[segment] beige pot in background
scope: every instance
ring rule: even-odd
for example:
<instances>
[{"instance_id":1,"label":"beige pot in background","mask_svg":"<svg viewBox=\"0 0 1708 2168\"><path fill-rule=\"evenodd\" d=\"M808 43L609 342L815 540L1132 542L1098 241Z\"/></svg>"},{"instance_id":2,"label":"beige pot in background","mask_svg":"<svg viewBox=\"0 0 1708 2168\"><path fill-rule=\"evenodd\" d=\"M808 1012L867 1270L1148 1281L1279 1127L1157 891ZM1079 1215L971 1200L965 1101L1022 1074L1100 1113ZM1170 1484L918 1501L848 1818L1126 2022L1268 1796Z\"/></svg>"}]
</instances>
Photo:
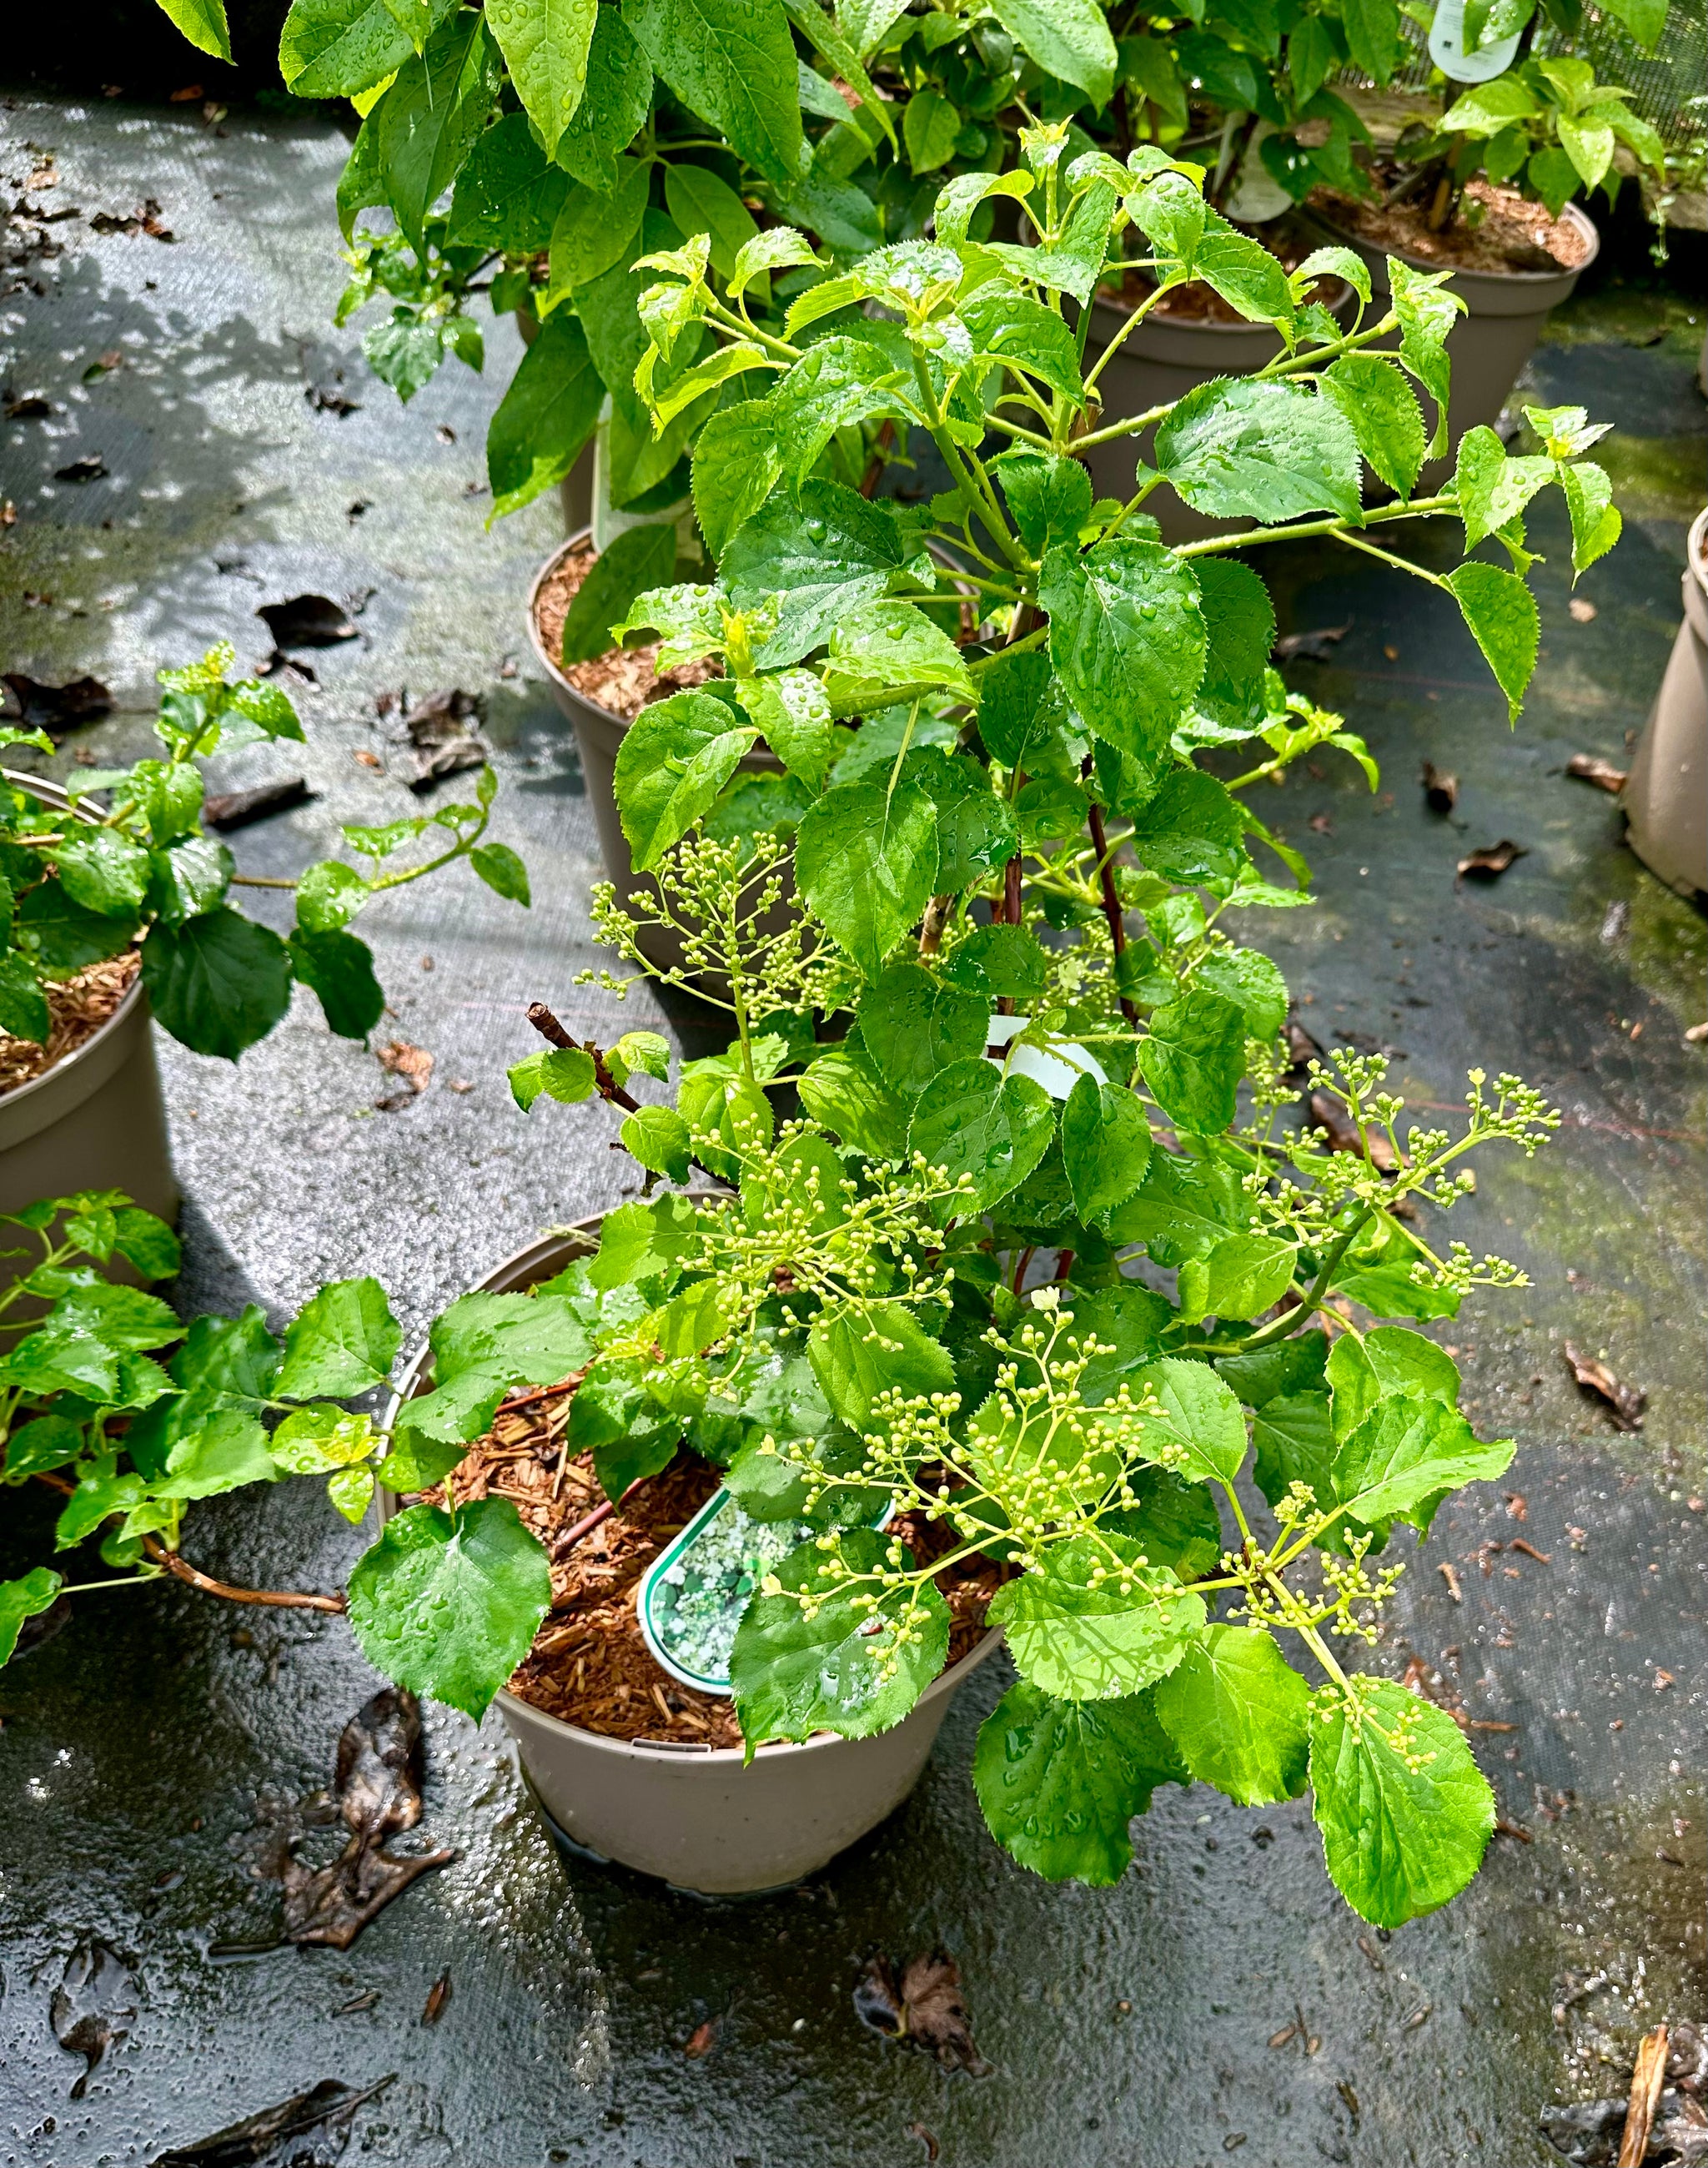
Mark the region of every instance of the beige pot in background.
<instances>
[{"instance_id":1,"label":"beige pot in background","mask_svg":"<svg viewBox=\"0 0 1708 2168\"><path fill-rule=\"evenodd\" d=\"M1658 693L1640 740L1621 799L1629 821L1628 841L1641 860L1669 886L1689 896L1708 891L1708 510L1705 510L1690 527L1682 587L1684 614Z\"/></svg>"}]
</instances>

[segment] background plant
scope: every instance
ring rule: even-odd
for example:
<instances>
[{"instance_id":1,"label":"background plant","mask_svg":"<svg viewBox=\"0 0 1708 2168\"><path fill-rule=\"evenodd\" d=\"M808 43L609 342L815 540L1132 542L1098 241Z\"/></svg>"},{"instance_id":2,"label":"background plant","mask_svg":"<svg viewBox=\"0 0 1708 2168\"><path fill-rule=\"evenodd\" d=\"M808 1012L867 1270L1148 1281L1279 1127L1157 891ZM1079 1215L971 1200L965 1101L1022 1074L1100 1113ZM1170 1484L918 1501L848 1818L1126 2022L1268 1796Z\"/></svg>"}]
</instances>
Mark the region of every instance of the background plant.
<instances>
[{"instance_id":1,"label":"background plant","mask_svg":"<svg viewBox=\"0 0 1708 2168\"><path fill-rule=\"evenodd\" d=\"M292 879L238 875L231 848L204 826L203 760L266 740L303 740L301 725L285 693L263 680L230 681L235 651L221 643L197 664L159 673L163 692L156 727L163 753L122 769L77 774L68 810L49 805L21 778L0 789L0 1028L13 1037L44 1043L51 1027L45 988L140 943L141 971L155 1018L193 1051L234 1058L273 1028L289 1007L294 982L312 989L335 1033L363 1039L379 1021L385 1006L369 947L347 928L370 898L462 859L500 895L528 904L527 872L509 847L484 841L497 781L490 768L479 771L474 805L450 804L378 826L344 826L342 835L363 868L329 858ZM245 916L228 901L234 885L294 892L297 922L287 938ZM56 750L44 732L6 728L0 742Z\"/></svg>"}]
</instances>

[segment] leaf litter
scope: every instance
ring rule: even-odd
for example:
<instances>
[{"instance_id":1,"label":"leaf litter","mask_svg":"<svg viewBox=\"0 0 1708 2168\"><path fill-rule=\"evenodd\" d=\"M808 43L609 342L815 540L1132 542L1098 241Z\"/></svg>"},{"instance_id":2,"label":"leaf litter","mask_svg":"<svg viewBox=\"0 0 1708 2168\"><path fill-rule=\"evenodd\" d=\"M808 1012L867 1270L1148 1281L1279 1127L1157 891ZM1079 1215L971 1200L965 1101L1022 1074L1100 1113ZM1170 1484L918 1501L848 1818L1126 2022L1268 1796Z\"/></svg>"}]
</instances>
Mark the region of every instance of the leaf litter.
<instances>
[{"instance_id":1,"label":"leaf litter","mask_svg":"<svg viewBox=\"0 0 1708 2168\"><path fill-rule=\"evenodd\" d=\"M1529 854L1526 848L1509 839L1503 839L1494 844L1474 850L1457 863L1457 872L1460 877L1491 880L1504 874L1520 858Z\"/></svg>"},{"instance_id":2,"label":"leaf litter","mask_svg":"<svg viewBox=\"0 0 1708 2168\"><path fill-rule=\"evenodd\" d=\"M447 776L486 764L486 750L475 733L479 726L480 704L477 696L457 688L428 693L405 713L402 725L408 742L416 751L415 773L409 779L410 789L419 794ZM396 704L406 704L402 695Z\"/></svg>"},{"instance_id":3,"label":"leaf litter","mask_svg":"<svg viewBox=\"0 0 1708 2168\"><path fill-rule=\"evenodd\" d=\"M434 1056L426 1049L403 1040L395 1039L375 1052L382 1068L403 1080L403 1088L374 1102L377 1111L395 1112L408 1105L427 1088L434 1066Z\"/></svg>"},{"instance_id":4,"label":"leaf litter","mask_svg":"<svg viewBox=\"0 0 1708 2168\"><path fill-rule=\"evenodd\" d=\"M274 1815L258 1848L257 1873L280 1883L284 1891L284 1940L347 1950L369 1921L422 1874L458 1857L451 1847L399 1856L385 1850L385 1839L416 1826L421 1818L423 1762L418 1703L408 1691L389 1686L373 1696L345 1726L337 1746L332 1791ZM341 1820L351 1833L340 1855L325 1866L311 1868L295 1856L305 1829Z\"/></svg>"},{"instance_id":5,"label":"leaf litter","mask_svg":"<svg viewBox=\"0 0 1708 2168\"><path fill-rule=\"evenodd\" d=\"M1339 626L1317 628L1286 635L1276 640L1272 652L1275 662L1284 662L1297 660L1326 662L1333 658L1333 651L1351 629L1354 620L1350 618Z\"/></svg>"},{"instance_id":6,"label":"leaf litter","mask_svg":"<svg viewBox=\"0 0 1708 2168\"><path fill-rule=\"evenodd\" d=\"M1438 768L1431 763L1425 761L1422 765L1421 779L1428 809L1435 814L1444 816L1451 812L1456 805L1459 787L1457 775Z\"/></svg>"},{"instance_id":7,"label":"leaf litter","mask_svg":"<svg viewBox=\"0 0 1708 2168\"><path fill-rule=\"evenodd\" d=\"M150 2168L329 2168L342 2155L356 2112L396 2081L393 2072L361 2091L330 2079L199 2140L156 2155Z\"/></svg>"},{"instance_id":8,"label":"leaf litter","mask_svg":"<svg viewBox=\"0 0 1708 2168\"><path fill-rule=\"evenodd\" d=\"M255 614L266 623L276 651L282 652L295 647L326 647L358 638L358 630L345 609L326 595L306 592L277 603L262 605Z\"/></svg>"},{"instance_id":9,"label":"leaf litter","mask_svg":"<svg viewBox=\"0 0 1708 2168\"><path fill-rule=\"evenodd\" d=\"M24 727L45 730L56 738L82 725L102 719L112 712L115 701L108 686L91 675L85 675L55 687L19 672L8 672L0 678L7 694L0 712L6 720L21 722Z\"/></svg>"},{"instance_id":10,"label":"leaf litter","mask_svg":"<svg viewBox=\"0 0 1708 2168\"><path fill-rule=\"evenodd\" d=\"M1627 777L1627 771L1598 756L1581 753L1572 756L1567 763L1565 772L1568 777L1586 781L1612 794L1616 794L1624 788Z\"/></svg>"},{"instance_id":11,"label":"leaf litter","mask_svg":"<svg viewBox=\"0 0 1708 2168\"><path fill-rule=\"evenodd\" d=\"M1630 1433L1641 1428L1647 1395L1642 1389L1621 1382L1604 1360L1584 1352L1570 1342L1563 1343L1563 1356L1579 1387L1601 1398L1616 1429Z\"/></svg>"},{"instance_id":12,"label":"leaf litter","mask_svg":"<svg viewBox=\"0 0 1708 2168\"><path fill-rule=\"evenodd\" d=\"M89 2080L111 2047L128 2034L127 2021L138 2014L137 1985L131 1961L98 1937L85 1937L75 1947L50 2002L50 2023L61 2048L84 2058L85 2068L71 2088L69 2097L73 2102L83 2099Z\"/></svg>"},{"instance_id":13,"label":"leaf litter","mask_svg":"<svg viewBox=\"0 0 1708 2168\"><path fill-rule=\"evenodd\" d=\"M854 2010L862 2023L887 2037L900 2039L932 2055L942 2066L981 2076L991 2068L978 2054L956 1962L941 1947L914 1957L900 1972L881 1953L870 1958L853 1993Z\"/></svg>"}]
</instances>

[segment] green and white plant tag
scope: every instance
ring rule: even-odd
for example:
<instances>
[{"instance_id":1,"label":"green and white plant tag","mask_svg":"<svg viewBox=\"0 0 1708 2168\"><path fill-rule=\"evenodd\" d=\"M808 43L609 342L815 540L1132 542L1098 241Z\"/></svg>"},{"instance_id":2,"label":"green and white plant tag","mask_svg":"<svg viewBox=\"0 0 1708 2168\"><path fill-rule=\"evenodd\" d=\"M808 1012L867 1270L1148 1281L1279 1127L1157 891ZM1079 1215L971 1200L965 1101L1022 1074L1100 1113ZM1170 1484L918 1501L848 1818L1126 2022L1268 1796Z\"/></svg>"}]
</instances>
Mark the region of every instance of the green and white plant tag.
<instances>
[{"instance_id":1,"label":"green and white plant tag","mask_svg":"<svg viewBox=\"0 0 1708 2168\"><path fill-rule=\"evenodd\" d=\"M1481 83L1504 72L1516 53L1519 40L1517 33L1469 53L1465 50L1463 35L1464 0L1438 0L1429 38L1429 51L1434 62L1450 80L1468 83Z\"/></svg>"}]
</instances>

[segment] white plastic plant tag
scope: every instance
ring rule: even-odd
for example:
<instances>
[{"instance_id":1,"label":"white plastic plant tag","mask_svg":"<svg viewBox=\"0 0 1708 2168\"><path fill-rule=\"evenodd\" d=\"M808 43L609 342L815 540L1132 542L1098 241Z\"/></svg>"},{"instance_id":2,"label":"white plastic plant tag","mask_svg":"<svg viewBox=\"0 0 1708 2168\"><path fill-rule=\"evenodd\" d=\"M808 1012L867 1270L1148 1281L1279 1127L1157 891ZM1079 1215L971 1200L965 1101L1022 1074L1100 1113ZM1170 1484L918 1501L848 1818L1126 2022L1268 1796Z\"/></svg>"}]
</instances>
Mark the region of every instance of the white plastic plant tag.
<instances>
[{"instance_id":1,"label":"white plastic plant tag","mask_svg":"<svg viewBox=\"0 0 1708 2168\"><path fill-rule=\"evenodd\" d=\"M1265 223L1294 209L1294 198L1275 179L1263 162L1260 153L1263 141L1276 132L1270 123L1260 120L1251 136L1233 189L1224 205L1225 215L1237 222L1249 225Z\"/></svg>"},{"instance_id":2,"label":"white plastic plant tag","mask_svg":"<svg viewBox=\"0 0 1708 2168\"><path fill-rule=\"evenodd\" d=\"M1082 1075L1088 1075L1099 1084L1106 1083L1108 1077L1093 1055L1077 1043L1054 1039L1048 1052L1027 1045L1018 1048L1006 1063L1010 1073L1025 1076L1035 1081L1053 1099L1065 1100ZM1005 1047L1010 1039L1027 1026L1027 1018L993 1015L986 1033L986 1049Z\"/></svg>"},{"instance_id":3,"label":"white plastic plant tag","mask_svg":"<svg viewBox=\"0 0 1708 2168\"><path fill-rule=\"evenodd\" d=\"M638 1595L637 1613L644 1639L657 1662L682 1683L708 1695L724 1697L730 1692L729 1665L735 1634L745 1609L762 1578L817 1530L798 1521L761 1522L747 1514L730 1491L721 1486L646 1570ZM892 1508L888 1503L879 1527L887 1522Z\"/></svg>"},{"instance_id":4,"label":"white plastic plant tag","mask_svg":"<svg viewBox=\"0 0 1708 2168\"><path fill-rule=\"evenodd\" d=\"M1452 81L1474 84L1489 80L1506 71L1518 48L1518 33L1468 54L1463 45L1464 0L1438 0L1429 38L1429 50L1432 61Z\"/></svg>"}]
</instances>

